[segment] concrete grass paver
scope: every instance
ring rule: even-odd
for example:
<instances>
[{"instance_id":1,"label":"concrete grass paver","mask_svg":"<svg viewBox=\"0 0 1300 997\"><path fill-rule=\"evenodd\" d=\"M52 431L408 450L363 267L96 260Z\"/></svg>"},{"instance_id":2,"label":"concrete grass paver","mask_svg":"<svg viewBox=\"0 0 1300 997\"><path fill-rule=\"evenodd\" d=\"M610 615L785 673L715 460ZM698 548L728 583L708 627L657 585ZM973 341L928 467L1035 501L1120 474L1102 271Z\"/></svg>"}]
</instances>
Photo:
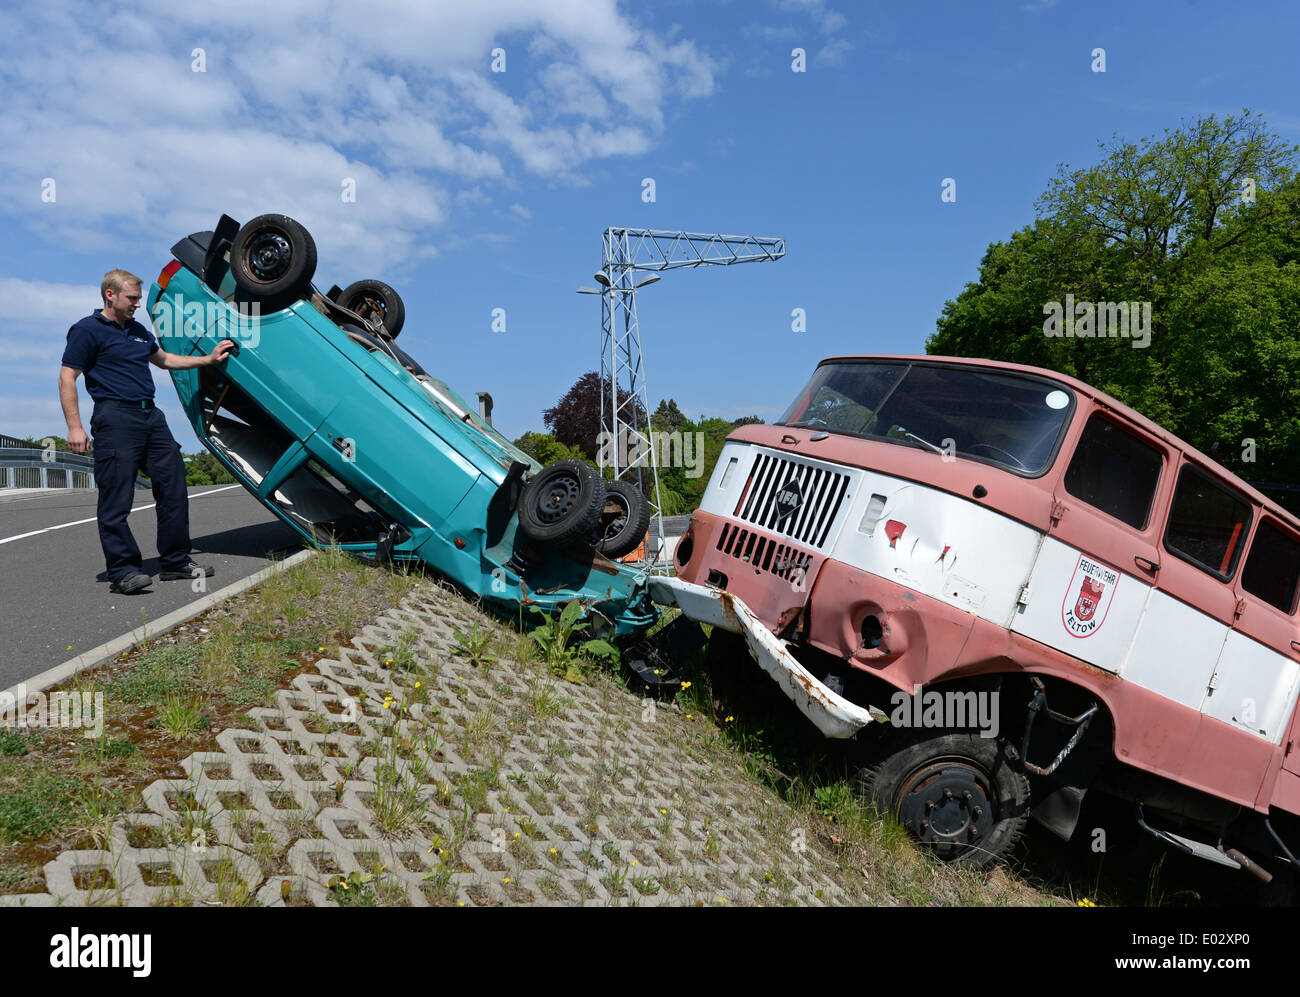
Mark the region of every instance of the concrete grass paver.
<instances>
[{"instance_id":1,"label":"concrete grass paver","mask_svg":"<svg viewBox=\"0 0 1300 997\"><path fill-rule=\"evenodd\" d=\"M0 905L218 903L331 905L356 900L399 905L693 905L849 902L836 861L803 835L789 806L746 775L735 755L702 747L692 725L674 707L643 700L602 676L587 685L556 680L539 663L509 660L520 638L454 594L431 585L420 588L325 661L276 694L274 704L247 712L246 727L227 729L215 737L220 750L193 753L181 763L186 778L154 781L142 791L144 810L116 820L101 849L64 851L45 866L47 893L2 896ZM475 626L492 631L498 658L471 662L461 637Z\"/></svg>"}]
</instances>

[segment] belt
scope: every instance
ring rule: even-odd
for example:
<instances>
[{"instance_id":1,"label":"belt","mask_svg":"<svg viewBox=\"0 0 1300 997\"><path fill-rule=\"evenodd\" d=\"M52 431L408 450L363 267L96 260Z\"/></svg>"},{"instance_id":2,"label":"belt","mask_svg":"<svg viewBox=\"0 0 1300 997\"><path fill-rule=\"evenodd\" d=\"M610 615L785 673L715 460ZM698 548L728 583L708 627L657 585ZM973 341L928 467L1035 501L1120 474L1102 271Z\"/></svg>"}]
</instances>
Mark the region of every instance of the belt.
<instances>
[{"instance_id":1,"label":"belt","mask_svg":"<svg viewBox=\"0 0 1300 997\"><path fill-rule=\"evenodd\" d=\"M96 405L104 405L134 409L149 410L155 407L154 401L150 399L144 399L136 401L129 401L113 399L96 400Z\"/></svg>"}]
</instances>

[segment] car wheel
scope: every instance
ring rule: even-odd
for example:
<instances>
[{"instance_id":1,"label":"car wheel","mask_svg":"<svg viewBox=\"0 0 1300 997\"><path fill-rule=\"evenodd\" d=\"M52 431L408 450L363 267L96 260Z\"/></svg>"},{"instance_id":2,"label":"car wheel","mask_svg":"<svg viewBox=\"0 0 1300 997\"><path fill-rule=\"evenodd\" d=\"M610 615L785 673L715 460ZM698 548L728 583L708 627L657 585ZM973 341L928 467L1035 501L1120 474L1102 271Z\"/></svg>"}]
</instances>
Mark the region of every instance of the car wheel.
<instances>
[{"instance_id":1,"label":"car wheel","mask_svg":"<svg viewBox=\"0 0 1300 997\"><path fill-rule=\"evenodd\" d=\"M604 508L605 486L593 468L583 460L563 459L547 465L528 482L520 499L518 512L520 527L527 536L536 541L557 544L576 539L589 539L596 528Z\"/></svg>"},{"instance_id":2,"label":"car wheel","mask_svg":"<svg viewBox=\"0 0 1300 997\"><path fill-rule=\"evenodd\" d=\"M632 484L621 481L606 482L603 510L597 527L595 548L609 558L616 559L632 552L644 541L650 520L649 505L638 489Z\"/></svg>"},{"instance_id":3,"label":"car wheel","mask_svg":"<svg viewBox=\"0 0 1300 997\"><path fill-rule=\"evenodd\" d=\"M989 867L1007 855L1022 833L1028 817L1030 788L1013 748L1002 738L982 738L978 731L907 731L884 747L892 751L878 764L859 770L853 779L856 790L882 813L892 812L916 838L930 847L939 859L973 868Z\"/></svg>"},{"instance_id":4,"label":"car wheel","mask_svg":"<svg viewBox=\"0 0 1300 997\"><path fill-rule=\"evenodd\" d=\"M382 327L382 331L389 339L395 339L404 324L404 304L400 296L390 285L378 280L367 279L354 282L342 291L336 300L339 305L354 312L371 323Z\"/></svg>"},{"instance_id":5,"label":"car wheel","mask_svg":"<svg viewBox=\"0 0 1300 997\"><path fill-rule=\"evenodd\" d=\"M237 286L242 292L276 310L303 296L309 288L316 267L317 255L314 241L306 229L292 218L277 214L264 214L256 217L240 228L233 241L230 252L230 270Z\"/></svg>"}]
</instances>

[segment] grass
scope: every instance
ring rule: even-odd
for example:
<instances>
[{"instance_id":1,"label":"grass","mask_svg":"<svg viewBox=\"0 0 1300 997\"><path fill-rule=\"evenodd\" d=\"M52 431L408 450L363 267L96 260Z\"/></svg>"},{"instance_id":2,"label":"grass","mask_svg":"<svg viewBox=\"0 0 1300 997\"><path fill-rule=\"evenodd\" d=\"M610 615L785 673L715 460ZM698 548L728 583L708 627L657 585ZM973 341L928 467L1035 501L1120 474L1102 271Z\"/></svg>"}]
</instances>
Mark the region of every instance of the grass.
<instances>
[{"instance_id":1,"label":"grass","mask_svg":"<svg viewBox=\"0 0 1300 997\"><path fill-rule=\"evenodd\" d=\"M185 741L194 739L209 726L209 722L203 711L203 700L197 696L186 696L176 692L167 694L158 716L159 724L167 736L175 740Z\"/></svg>"},{"instance_id":2,"label":"grass","mask_svg":"<svg viewBox=\"0 0 1300 997\"><path fill-rule=\"evenodd\" d=\"M214 732L240 725L243 710L263 704L298 673L314 671L314 661L351 639L358 620L369 620L395 604L419 583L421 575L376 568L336 551L325 551L162 636L136 630L143 643L104 666L77 676L68 688L103 692L106 712L102 737L86 740L79 731L53 729L26 732L0 729L0 888L43 889L43 864L68 847L91 847L104 840L113 822L139 805L139 790L156 779L179 777L178 760L193 751L215 749ZM206 825L202 811L177 813L170 839L189 844ZM255 859L269 866L271 841L262 831L251 848ZM220 888L229 903L247 899L234 882ZM223 865L213 873L219 885L228 870Z\"/></svg>"}]
</instances>

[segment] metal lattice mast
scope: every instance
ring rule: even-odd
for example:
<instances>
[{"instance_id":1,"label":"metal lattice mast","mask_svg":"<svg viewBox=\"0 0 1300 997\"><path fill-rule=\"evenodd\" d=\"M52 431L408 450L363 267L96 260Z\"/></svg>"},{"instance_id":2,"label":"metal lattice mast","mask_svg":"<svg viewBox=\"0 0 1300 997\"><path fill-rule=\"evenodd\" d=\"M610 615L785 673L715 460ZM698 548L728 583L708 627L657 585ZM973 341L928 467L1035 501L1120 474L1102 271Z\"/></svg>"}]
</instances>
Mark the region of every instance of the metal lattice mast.
<instances>
[{"instance_id":1,"label":"metal lattice mast","mask_svg":"<svg viewBox=\"0 0 1300 997\"><path fill-rule=\"evenodd\" d=\"M656 271L781 259L785 252L784 239L752 236L610 227L603 234L603 264L595 278L602 287L579 289L585 293L600 293L602 300L601 397L601 429L610 445L602 449L602 458L612 452L612 468L615 480L634 468L637 486L650 503L654 526L646 552L646 564L656 564L665 546L658 472L659 457L650 434L650 408L636 302L636 289L661 279L656 274L636 282L635 271ZM648 466L653 489L647 489L642 470Z\"/></svg>"}]
</instances>

